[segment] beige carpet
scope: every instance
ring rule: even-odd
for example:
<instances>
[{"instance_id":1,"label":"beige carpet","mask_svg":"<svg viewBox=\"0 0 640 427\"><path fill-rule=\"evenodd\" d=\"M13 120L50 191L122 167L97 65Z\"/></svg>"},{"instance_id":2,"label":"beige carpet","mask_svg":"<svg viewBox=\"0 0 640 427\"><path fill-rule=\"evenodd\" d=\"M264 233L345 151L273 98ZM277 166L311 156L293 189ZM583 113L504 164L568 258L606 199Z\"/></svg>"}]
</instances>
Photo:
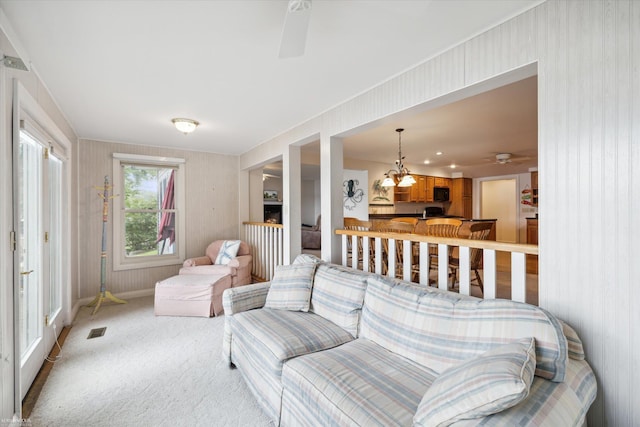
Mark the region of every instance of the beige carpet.
<instances>
[{"instance_id":1,"label":"beige carpet","mask_svg":"<svg viewBox=\"0 0 640 427\"><path fill-rule=\"evenodd\" d=\"M267 426L270 422L261 411L237 370L232 370L220 359L224 317L209 318L153 316L153 297L131 299L126 305L104 305L92 319L88 308L81 309L62 349L62 357L55 365L38 399L30 418L33 426ZM106 334L100 338L86 339L91 329L107 326Z\"/></svg>"}]
</instances>

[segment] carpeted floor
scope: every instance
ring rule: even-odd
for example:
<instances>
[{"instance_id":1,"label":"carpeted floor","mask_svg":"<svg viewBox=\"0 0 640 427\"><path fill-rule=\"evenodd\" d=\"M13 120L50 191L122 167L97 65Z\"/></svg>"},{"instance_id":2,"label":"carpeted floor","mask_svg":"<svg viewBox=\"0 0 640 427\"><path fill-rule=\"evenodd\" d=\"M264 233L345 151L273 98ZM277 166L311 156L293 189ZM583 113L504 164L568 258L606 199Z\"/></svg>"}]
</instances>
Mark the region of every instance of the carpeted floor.
<instances>
[{"instance_id":1,"label":"carpeted floor","mask_svg":"<svg viewBox=\"0 0 640 427\"><path fill-rule=\"evenodd\" d=\"M106 305L92 318L90 308L82 308L62 348L62 358L57 361L44 386L30 417L32 426L269 426L269 421L261 411L237 370L229 368L221 359L221 351L224 317L209 318L153 316L153 296L129 300L125 305ZM107 327L105 335L99 338L87 339L91 328Z\"/></svg>"}]
</instances>

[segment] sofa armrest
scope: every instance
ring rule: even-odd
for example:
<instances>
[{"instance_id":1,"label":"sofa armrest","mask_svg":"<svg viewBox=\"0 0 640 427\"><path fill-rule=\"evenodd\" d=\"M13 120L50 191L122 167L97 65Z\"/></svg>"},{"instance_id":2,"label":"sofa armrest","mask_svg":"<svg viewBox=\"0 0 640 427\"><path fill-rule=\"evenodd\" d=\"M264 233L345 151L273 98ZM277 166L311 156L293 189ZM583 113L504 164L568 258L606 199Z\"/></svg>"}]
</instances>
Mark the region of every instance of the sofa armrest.
<instances>
[{"instance_id":1,"label":"sofa armrest","mask_svg":"<svg viewBox=\"0 0 640 427\"><path fill-rule=\"evenodd\" d=\"M231 316L235 314L264 306L270 286L270 282L263 282L261 283L226 289L223 294L223 305L225 313L225 316Z\"/></svg>"},{"instance_id":2,"label":"sofa armrest","mask_svg":"<svg viewBox=\"0 0 640 427\"><path fill-rule=\"evenodd\" d=\"M208 256L200 256L202 257L197 257L184 260L183 267L191 267L201 265L212 265L213 263L211 260Z\"/></svg>"},{"instance_id":3,"label":"sofa armrest","mask_svg":"<svg viewBox=\"0 0 640 427\"><path fill-rule=\"evenodd\" d=\"M231 323L235 314L264 306L270 286L270 282L263 282L255 284L243 286L236 288L228 288L223 293L223 305L225 314L224 321L224 333L222 354L223 358L230 366L232 365L231 354L231 344L232 340Z\"/></svg>"}]
</instances>

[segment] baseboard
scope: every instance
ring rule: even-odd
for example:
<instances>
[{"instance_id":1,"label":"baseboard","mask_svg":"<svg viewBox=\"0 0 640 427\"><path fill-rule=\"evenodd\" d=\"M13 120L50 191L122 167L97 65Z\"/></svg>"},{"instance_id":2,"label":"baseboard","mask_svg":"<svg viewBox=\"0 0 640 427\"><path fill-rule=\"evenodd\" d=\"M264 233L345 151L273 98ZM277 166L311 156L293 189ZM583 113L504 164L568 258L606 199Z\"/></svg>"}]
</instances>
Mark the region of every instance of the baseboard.
<instances>
[{"instance_id":1,"label":"baseboard","mask_svg":"<svg viewBox=\"0 0 640 427\"><path fill-rule=\"evenodd\" d=\"M155 288L150 288L141 290L132 291L114 294L117 298L124 299L124 300L142 297L151 296L155 294ZM73 307L72 312L72 320L76 317L80 308L81 307L86 305L93 301L95 297L88 297L77 300Z\"/></svg>"}]
</instances>

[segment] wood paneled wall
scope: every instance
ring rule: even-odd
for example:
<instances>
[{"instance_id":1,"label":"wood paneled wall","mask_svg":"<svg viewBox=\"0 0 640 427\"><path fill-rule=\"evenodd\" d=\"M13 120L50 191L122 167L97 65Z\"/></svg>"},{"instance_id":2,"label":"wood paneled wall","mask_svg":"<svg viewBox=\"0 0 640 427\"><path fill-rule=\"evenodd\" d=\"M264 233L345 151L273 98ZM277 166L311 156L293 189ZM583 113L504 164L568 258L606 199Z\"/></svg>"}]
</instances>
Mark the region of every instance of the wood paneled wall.
<instances>
[{"instance_id":1,"label":"wood paneled wall","mask_svg":"<svg viewBox=\"0 0 640 427\"><path fill-rule=\"evenodd\" d=\"M112 153L117 152L135 154L184 158L186 162L186 257L202 256L207 245L217 239L238 238L240 228L239 224L238 157L144 146L84 140L80 141L79 148L79 171L77 185L79 203L78 216L79 240L79 264L78 271L79 281L74 300L95 296L100 287L101 215L102 203L93 187L102 185L105 175L112 175ZM131 292L152 289L157 281L177 274L180 266L172 266L120 271L113 271L112 246L112 221L113 209L111 205L108 229L107 288L113 293Z\"/></svg>"},{"instance_id":2,"label":"wood paneled wall","mask_svg":"<svg viewBox=\"0 0 640 427\"><path fill-rule=\"evenodd\" d=\"M589 424L599 426L640 426L640 407L637 403L640 388L640 288L635 282L640 275L640 264L635 243L640 242L640 228L631 223L640 213L640 74L640 0L550 0L457 46L281 135L242 156L240 168L249 168L282 154L286 145L299 142L309 135L319 133L324 141L391 116L494 77L525 66L538 65L539 109L540 249L540 304L576 328L584 342L588 359L597 375L599 386L598 396L588 415Z\"/></svg>"}]
</instances>

